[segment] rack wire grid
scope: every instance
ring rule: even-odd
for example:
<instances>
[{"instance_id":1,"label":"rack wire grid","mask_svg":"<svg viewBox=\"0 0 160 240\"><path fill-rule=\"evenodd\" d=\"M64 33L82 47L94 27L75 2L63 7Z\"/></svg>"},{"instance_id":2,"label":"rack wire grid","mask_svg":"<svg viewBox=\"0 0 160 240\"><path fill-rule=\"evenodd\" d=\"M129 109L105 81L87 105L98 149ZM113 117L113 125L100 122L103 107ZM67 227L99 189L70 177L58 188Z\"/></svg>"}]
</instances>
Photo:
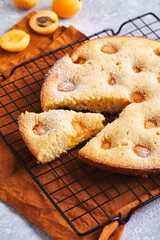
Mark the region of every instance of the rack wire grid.
<instances>
[{"instance_id":1,"label":"rack wire grid","mask_svg":"<svg viewBox=\"0 0 160 240\"><path fill-rule=\"evenodd\" d=\"M160 23L159 18L152 13L148 13L141 16L137 17L122 24L116 33L111 29L106 29L60 48L21 64L17 66L11 71L10 76L16 76L16 72L20 71L23 77L11 81L7 79L1 74L3 81L0 88L0 129L2 137L31 176L51 202L56 208L74 231L79 235L84 236L116 220L122 224L126 223L134 212L141 207L152 201L160 196L160 194L153 196L151 192L152 189L159 189L160 185L160 175L148 176L148 178L128 176L103 171L97 168L93 168L79 161L78 156L78 151L81 146L75 148L66 154L52 162L45 165L37 164L36 161L25 145L18 130L17 118L21 112L30 111L41 112L41 108L40 104L39 95L41 87L45 74L58 58L69 52L87 39L92 39L106 36L115 35L143 36L155 39L160 39ZM123 203L127 204L128 194L132 195L133 199L138 200L138 205L132 209L127 215L123 217L116 213L111 211L113 202ZM142 194L148 194L149 198L145 201L141 199Z\"/></svg>"}]
</instances>

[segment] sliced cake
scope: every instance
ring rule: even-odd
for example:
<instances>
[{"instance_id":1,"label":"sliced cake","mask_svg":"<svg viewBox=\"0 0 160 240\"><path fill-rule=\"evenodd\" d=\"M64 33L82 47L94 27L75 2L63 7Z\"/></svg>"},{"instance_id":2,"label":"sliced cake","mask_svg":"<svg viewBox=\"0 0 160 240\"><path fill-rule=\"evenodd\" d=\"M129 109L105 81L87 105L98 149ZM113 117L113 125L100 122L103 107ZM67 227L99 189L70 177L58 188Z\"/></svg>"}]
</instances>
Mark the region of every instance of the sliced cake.
<instances>
[{"instance_id":1,"label":"sliced cake","mask_svg":"<svg viewBox=\"0 0 160 240\"><path fill-rule=\"evenodd\" d=\"M90 140L79 152L80 159L94 166L107 170L114 172L129 174L134 175L143 175L151 173L156 173L160 172L160 109L159 98L155 98L154 101L148 101L138 104L133 103L125 108L118 118L113 122L109 124L95 137Z\"/></svg>"},{"instance_id":2,"label":"sliced cake","mask_svg":"<svg viewBox=\"0 0 160 240\"><path fill-rule=\"evenodd\" d=\"M49 110L51 111L41 113L39 114L26 112L24 115L22 112L18 119L19 129L24 140L29 149L38 161L38 162L45 163L49 162L60 156L63 153L72 148L81 142L90 138L103 128L104 115L93 113L80 113L72 111L62 110Z\"/></svg>"}]
</instances>

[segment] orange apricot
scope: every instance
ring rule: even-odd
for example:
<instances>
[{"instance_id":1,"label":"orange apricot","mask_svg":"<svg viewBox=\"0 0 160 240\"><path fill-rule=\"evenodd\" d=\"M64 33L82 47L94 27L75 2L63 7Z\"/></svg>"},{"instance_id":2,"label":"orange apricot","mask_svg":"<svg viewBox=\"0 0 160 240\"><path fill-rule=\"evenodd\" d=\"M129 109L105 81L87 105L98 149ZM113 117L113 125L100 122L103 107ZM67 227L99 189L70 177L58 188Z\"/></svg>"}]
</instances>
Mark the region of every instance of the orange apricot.
<instances>
[{"instance_id":1,"label":"orange apricot","mask_svg":"<svg viewBox=\"0 0 160 240\"><path fill-rule=\"evenodd\" d=\"M28 9L32 8L37 4L39 0L13 0L13 3L18 7L22 9Z\"/></svg>"},{"instance_id":2,"label":"orange apricot","mask_svg":"<svg viewBox=\"0 0 160 240\"><path fill-rule=\"evenodd\" d=\"M28 45L30 41L30 35L25 32L22 30L10 30L10 31L4 34L1 38L1 47L6 50L10 52L19 52L25 49Z\"/></svg>"},{"instance_id":3,"label":"orange apricot","mask_svg":"<svg viewBox=\"0 0 160 240\"><path fill-rule=\"evenodd\" d=\"M131 94L131 101L136 103L140 103L144 101L145 100L144 96L141 92L137 91L133 92Z\"/></svg>"},{"instance_id":4,"label":"orange apricot","mask_svg":"<svg viewBox=\"0 0 160 240\"><path fill-rule=\"evenodd\" d=\"M116 50L113 46L107 44L103 46L102 45L101 50L102 52L108 54L115 54L117 52L117 48Z\"/></svg>"},{"instance_id":5,"label":"orange apricot","mask_svg":"<svg viewBox=\"0 0 160 240\"><path fill-rule=\"evenodd\" d=\"M58 18L56 14L52 11L47 10L43 10L33 15L30 19L29 24L32 29L36 32L43 35L47 35L52 33L57 29L58 25Z\"/></svg>"},{"instance_id":6,"label":"orange apricot","mask_svg":"<svg viewBox=\"0 0 160 240\"><path fill-rule=\"evenodd\" d=\"M112 86L116 84L116 79L112 77L108 80L108 84Z\"/></svg>"},{"instance_id":7,"label":"orange apricot","mask_svg":"<svg viewBox=\"0 0 160 240\"><path fill-rule=\"evenodd\" d=\"M73 127L76 132L76 136L75 137L71 137L71 145L74 145L78 143L80 138L86 135L89 131L82 123L77 121L73 121L72 124ZM93 131L91 130L90 130L91 132Z\"/></svg>"},{"instance_id":8,"label":"orange apricot","mask_svg":"<svg viewBox=\"0 0 160 240\"><path fill-rule=\"evenodd\" d=\"M39 123L35 125L33 129L33 132L38 135L43 135L44 134L49 130L47 126L46 125L42 123Z\"/></svg>"},{"instance_id":9,"label":"orange apricot","mask_svg":"<svg viewBox=\"0 0 160 240\"><path fill-rule=\"evenodd\" d=\"M82 6L82 2L79 0L53 0L52 5L52 9L58 16L63 18L67 18L71 17L75 15L81 10Z\"/></svg>"},{"instance_id":10,"label":"orange apricot","mask_svg":"<svg viewBox=\"0 0 160 240\"><path fill-rule=\"evenodd\" d=\"M82 136L80 135L85 134L83 133L87 131L86 127L82 125L82 123L77 121L73 121L72 124L72 125L74 129L77 133L77 137Z\"/></svg>"},{"instance_id":11,"label":"orange apricot","mask_svg":"<svg viewBox=\"0 0 160 240\"><path fill-rule=\"evenodd\" d=\"M105 139L104 139L101 145L101 148L105 150L112 148L111 147L111 142Z\"/></svg>"},{"instance_id":12,"label":"orange apricot","mask_svg":"<svg viewBox=\"0 0 160 240\"><path fill-rule=\"evenodd\" d=\"M76 61L72 61L76 64L84 64L87 60L87 59L82 57L78 57Z\"/></svg>"},{"instance_id":13,"label":"orange apricot","mask_svg":"<svg viewBox=\"0 0 160 240\"><path fill-rule=\"evenodd\" d=\"M151 150L147 147L142 145L136 145L134 148L134 152L137 156L142 157L147 157L151 154Z\"/></svg>"},{"instance_id":14,"label":"orange apricot","mask_svg":"<svg viewBox=\"0 0 160 240\"><path fill-rule=\"evenodd\" d=\"M75 86L74 82L70 81L64 81L60 83L57 87L58 91L67 92L73 91L74 90L76 86Z\"/></svg>"},{"instance_id":15,"label":"orange apricot","mask_svg":"<svg viewBox=\"0 0 160 240\"><path fill-rule=\"evenodd\" d=\"M146 129L151 129L157 127L157 123L156 120L152 119L147 119L149 120L145 121L144 126Z\"/></svg>"},{"instance_id":16,"label":"orange apricot","mask_svg":"<svg viewBox=\"0 0 160 240\"><path fill-rule=\"evenodd\" d=\"M136 66L133 66L132 68L135 73L137 73L141 72L140 68Z\"/></svg>"}]
</instances>

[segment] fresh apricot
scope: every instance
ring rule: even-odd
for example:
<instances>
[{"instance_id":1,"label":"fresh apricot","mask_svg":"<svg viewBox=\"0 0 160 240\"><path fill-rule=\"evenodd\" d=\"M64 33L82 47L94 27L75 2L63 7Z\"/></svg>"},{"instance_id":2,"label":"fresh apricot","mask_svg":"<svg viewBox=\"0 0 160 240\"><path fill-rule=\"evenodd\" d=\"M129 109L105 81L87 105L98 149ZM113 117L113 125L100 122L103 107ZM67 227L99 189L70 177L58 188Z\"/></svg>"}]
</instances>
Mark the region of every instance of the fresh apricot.
<instances>
[{"instance_id":1,"label":"fresh apricot","mask_svg":"<svg viewBox=\"0 0 160 240\"><path fill-rule=\"evenodd\" d=\"M29 24L32 29L36 32L43 35L47 35L52 33L57 29L58 25L58 18L56 14L52 11L47 10L43 10L33 15L30 19Z\"/></svg>"},{"instance_id":2,"label":"fresh apricot","mask_svg":"<svg viewBox=\"0 0 160 240\"><path fill-rule=\"evenodd\" d=\"M39 0L13 0L13 3L18 7L22 9L28 9L32 8L37 4Z\"/></svg>"},{"instance_id":3,"label":"fresh apricot","mask_svg":"<svg viewBox=\"0 0 160 240\"><path fill-rule=\"evenodd\" d=\"M69 92L74 90L76 86L75 86L74 82L70 81L64 81L60 83L57 88L59 90L57 91Z\"/></svg>"},{"instance_id":4,"label":"fresh apricot","mask_svg":"<svg viewBox=\"0 0 160 240\"><path fill-rule=\"evenodd\" d=\"M10 30L10 31L4 34L1 38L1 47L6 50L10 52L18 52L24 50L28 45L30 41L30 35L25 32L22 30Z\"/></svg>"},{"instance_id":5,"label":"fresh apricot","mask_svg":"<svg viewBox=\"0 0 160 240\"><path fill-rule=\"evenodd\" d=\"M60 17L67 18L71 17L75 15L81 10L82 6L82 2L79 0L53 0L52 5L52 10Z\"/></svg>"}]
</instances>

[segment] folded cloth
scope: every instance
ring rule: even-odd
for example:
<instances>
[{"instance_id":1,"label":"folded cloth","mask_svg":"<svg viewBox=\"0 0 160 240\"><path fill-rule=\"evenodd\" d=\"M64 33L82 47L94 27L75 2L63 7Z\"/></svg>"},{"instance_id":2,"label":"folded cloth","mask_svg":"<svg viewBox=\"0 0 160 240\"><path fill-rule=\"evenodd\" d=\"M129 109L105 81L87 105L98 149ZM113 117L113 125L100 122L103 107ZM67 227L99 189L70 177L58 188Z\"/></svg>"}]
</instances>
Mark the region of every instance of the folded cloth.
<instances>
[{"instance_id":1,"label":"folded cloth","mask_svg":"<svg viewBox=\"0 0 160 240\"><path fill-rule=\"evenodd\" d=\"M67 239L82 240L116 240L120 239L125 225L119 225L119 221L115 221L106 226L103 230L98 230L86 236L81 237L75 233L37 185L18 160L2 138L0 138L0 198L19 212L53 238L57 240L69 240ZM0 52L0 72L4 74L6 77L10 75L11 69L22 62L38 56L39 55L53 50L82 38L85 36L73 27L66 28L62 26L57 29L54 34L46 36L39 35L31 30L28 24L28 20L35 12L31 12L20 22L12 28L22 29L31 35L31 41L27 49L19 53L9 53L1 49ZM104 206L104 211L112 217L117 216L125 217L132 208L138 205L141 201L145 201L150 198L150 194L146 194L145 189L146 188L154 195L158 194L160 190L152 190L156 187L149 182L145 185L144 189L141 185L134 190L139 197L139 201L131 191L127 191L126 190L126 185L122 182L118 187L120 193L126 191L126 193L121 195L121 201L114 197L116 193L114 188L110 189L110 197L114 199ZM8 131L12 132L17 129L17 125L8 126L4 127L3 126L11 116L5 115L6 109L0 105L1 111L4 114L4 118L0 117L0 132L5 133ZM9 79L2 82L2 87L7 81L11 82L15 79L21 78L24 73L24 69L18 68ZM97 218L100 222L104 222L103 215L97 211ZM8 111L12 112L16 107L12 104L8 105ZM36 65L32 62L30 65L30 70L32 71L36 70ZM136 182L135 178L129 180L130 186L134 186ZM92 222L87 222L88 215L86 215L84 220L92 229ZM53 60L53 56L47 56L52 65L56 59ZM67 188L63 188L63 194L67 196ZM81 199L85 198L85 192L81 191ZM8 101L8 96L3 96L3 102ZM74 189L79 189L79 184L75 182ZM57 192L54 197L58 199L61 193ZM0 89L0 97L5 94L4 93L3 89ZM14 90L14 98L15 100L18 93ZM92 191L93 195L96 194L96 186ZM94 203L92 201L88 207L94 207ZM59 183L55 181L54 183L55 189ZM10 84L4 90L9 91ZM61 54L57 53L57 57L64 53L61 52ZM12 140L17 137L13 134ZM71 47L67 51L68 52L72 51ZM21 87L21 82L16 86ZM117 179L112 178L112 182ZM103 181L101 187L103 190ZM79 212L83 209L79 208ZM65 207L67 208L67 203Z\"/></svg>"},{"instance_id":2,"label":"folded cloth","mask_svg":"<svg viewBox=\"0 0 160 240\"><path fill-rule=\"evenodd\" d=\"M16 29L23 30L31 36L29 45L28 46L25 50L16 53L8 52L0 48L0 58L1 56L0 63L1 61L0 69L0 73L4 75L7 78L13 68L23 62L36 57L42 54L53 50L61 46L75 41L79 39L84 37L85 35L80 32L73 27L71 25L67 30L67 28L63 26L59 26L59 28L53 33L55 34L45 35L40 35L33 31L30 27L28 22L32 15L36 14L34 13L36 12L32 11L21 21L12 27L11 29ZM55 42L56 38L58 40ZM64 35L61 34L64 33ZM66 33L64 32L67 31Z\"/></svg>"}]
</instances>

